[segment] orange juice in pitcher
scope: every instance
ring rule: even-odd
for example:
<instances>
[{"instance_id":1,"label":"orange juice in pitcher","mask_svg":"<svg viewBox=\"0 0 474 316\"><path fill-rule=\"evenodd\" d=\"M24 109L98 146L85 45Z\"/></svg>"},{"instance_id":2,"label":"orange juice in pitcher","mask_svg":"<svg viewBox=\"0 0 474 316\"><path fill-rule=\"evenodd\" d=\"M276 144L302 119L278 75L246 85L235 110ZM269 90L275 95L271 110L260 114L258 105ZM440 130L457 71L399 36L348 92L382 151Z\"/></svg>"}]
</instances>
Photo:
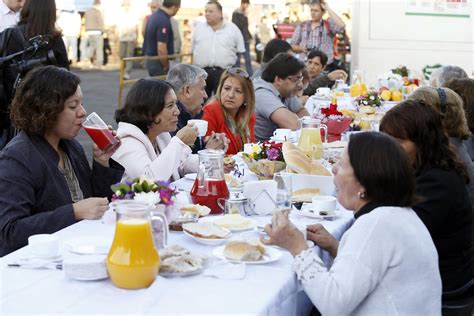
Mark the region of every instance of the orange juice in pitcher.
<instances>
[{"instance_id":1,"label":"orange juice in pitcher","mask_svg":"<svg viewBox=\"0 0 474 316\"><path fill-rule=\"evenodd\" d=\"M159 270L160 262L159 256L154 244L151 222L151 213L149 205L133 201L126 201L129 202L118 206L116 210L117 214L117 220L115 234L113 242L107 258L107 269L113 283L117 287L128 289L137 289L149 287L154 281Z\"/></svg>"},{"instance_id":2,"label":"orange juice in pitcher","mask_svg":"<svg viewBox=\"0 0 474 316\"><path fill-rule=\"evenodd\" d=\"M320 120L309 118L303 118L302 123L301 136L300 136L297 147L301 149L306 155L313 159L321 159L323 155L323 148L321 136L321 128L324 132L324 141L327 142L327 126L320 123Z\"/></svg>"}]
</instances>

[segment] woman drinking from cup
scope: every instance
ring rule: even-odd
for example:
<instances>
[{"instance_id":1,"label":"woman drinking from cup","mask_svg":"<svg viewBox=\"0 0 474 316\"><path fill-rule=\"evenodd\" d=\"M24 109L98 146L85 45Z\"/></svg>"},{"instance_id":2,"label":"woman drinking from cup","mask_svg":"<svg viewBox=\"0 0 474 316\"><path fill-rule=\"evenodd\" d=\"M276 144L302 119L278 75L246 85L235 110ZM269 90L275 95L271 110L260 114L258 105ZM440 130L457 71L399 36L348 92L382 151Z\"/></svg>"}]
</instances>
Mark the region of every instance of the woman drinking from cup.
<instances>
[{"instance_id":1,"label":"woman drinking from cup","mask_svg":"<svg viewBox=\"0 0 474 316\"><path fill-rule=\"evenodd\" d=\"M334 262L331 267L326 267L323 262L313 250L308 248L304 235L294 224L289 221L287 212L279 212L274 215L271 223L264 228L270 238L261 240L267 245L277 245L286 249L294 256L293 268L305 291L318 310L324 315L439 315L441 307L441 282L438 268L437 253L428 231L411 207L415 201L415 179L407 156L400 145L389 136L373 132L364 132L352 136L339 161L333 169L338 202L345 208L354 211L355 222L344 234L340 242L333 238L321 224L307 226L307 237L334 257Z\"/></svg>"},{"instance_id":2,"label":"woman drinking from cup","mask_svg":"<svg viewBox=\"0 0 474 316\"><path fill-rule=\"evenodd\" d=\"M86 112L82 105L82 96L79 77L67 70L48 65L30 71L20 85L12 104L11 117L16 127L22 130L0 153L0 231L0 257L25 245L29 236L42 233L53 233L80 220L100 218L109 206L107 198L113 194L109 186L119 181L123 173L123 168L111 159L112 151L104 152L94 145L92 171L90 168L83 149L75 139L80 129Z\"/></svg>"},{"instance_id":3,"label":"woman drinking from cup","mask_svg":"<svg viewBox=\"0 0 474 316\"><path fill-rule=\"evenodd\" d=\"M252 82L246 72L239 68L231 68L222 74L214 100L207 104L203 109L203 119L208 122L207 136L213 133L224 133L230 142L226 153L230 155L236 154L243 149L245 143L255 142L254 129L256 120L255 113L255 96Z\"/></svg>"},{"instance_id":4,"label":"woman drinking from cup","mask_svg":"<svg viewBox=\"0 0 474 316\"><path fill-rule=\"evenodd\" d=\"M428 229L438 251L440 272L443 284L443 299L449 296L462 295L463 290L468 290L474 276L473 235L473 218L471 205L466 185L470 180L465 166L459 159L449 144L448 136L445 131L440 113L431 106L419 100L408 100L399 104L386 113L380 124L380 130L394 137L403 147L407 153L416 176L416 193L422 198L421 202L416 204L413 208Z\"/></svg>"},{"instance_id":5,"label":"woman drinking from cup","mask_svg":"<svg viewBox=\"0 0 474 316\"><path fill-rule=\"evenodd\" d=\"M117 132L123 144L115 153L113 158L123 165L125 169L123 180L132 180L137 177L144 176L150 179L166 181L171 179L176 180L188 173L197 172L198 164L198 155L192 155L190 145L194 144L199 130L191 123L179 130L175 136L171 137L170 132L175 131L177 127L178 117L180 112L176 104L177 98L172 86L165 81L153 79L140 79L131 89L127 95L124 107L116 112L115 118L118 124Z\"/></svg>"}]
</instances>

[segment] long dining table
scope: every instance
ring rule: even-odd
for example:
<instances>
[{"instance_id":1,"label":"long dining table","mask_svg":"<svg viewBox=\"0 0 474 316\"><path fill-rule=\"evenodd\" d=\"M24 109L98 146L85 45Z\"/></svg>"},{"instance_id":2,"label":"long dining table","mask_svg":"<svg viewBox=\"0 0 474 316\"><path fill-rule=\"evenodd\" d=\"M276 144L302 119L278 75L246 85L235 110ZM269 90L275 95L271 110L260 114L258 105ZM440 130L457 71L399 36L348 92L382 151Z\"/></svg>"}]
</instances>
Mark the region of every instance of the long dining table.
<instances>
[{"instance_id":1,"label":"long dining table","mask_svg":"<svg viewBox=\"0 0 474 316\"><path fill-rule=\"evenodd\" d=\"M79 281L68 278L61 269L31 269L7 266L30 256L30 248L26 246L0 259L0 315L31 314L54 315L74 314L81 315L103 315L107 314L122 315L152 314L167 315L208 315L212 314L225 315L308 315L313 305L302 289L291 267L293 259L289 252L279 248L281 255L279 260L270 263L245 266L245 274L243 278L237 279L222 278L203 273L182 277L164 277L159 275L149 288L137 290L126 290L115 287L110 279L94 281ZM84 220L55 233L63 244L67 244L76 239L107 240L112 242L115 226L100 220ZM338 239L353 223L353 212L339 210L335 219L331 221L314 219L292 218L296 221L302 221L307 224L320 223ZM168 245L180 245L200 254L208 256L214 262L219 261L213 254L214 247L200 244L180 232L170 232ZM82 256L62 247L62 260ZM326 252L316 246L312 248L329 264L331 260ZM260 225L270 222L270 215L251 218ZM182 180L175 184L182 189L179 194L182 199L186 197L185 187L189 184ZM213 269L212 263L207 269Z\"/></svg>"}]
</instances>

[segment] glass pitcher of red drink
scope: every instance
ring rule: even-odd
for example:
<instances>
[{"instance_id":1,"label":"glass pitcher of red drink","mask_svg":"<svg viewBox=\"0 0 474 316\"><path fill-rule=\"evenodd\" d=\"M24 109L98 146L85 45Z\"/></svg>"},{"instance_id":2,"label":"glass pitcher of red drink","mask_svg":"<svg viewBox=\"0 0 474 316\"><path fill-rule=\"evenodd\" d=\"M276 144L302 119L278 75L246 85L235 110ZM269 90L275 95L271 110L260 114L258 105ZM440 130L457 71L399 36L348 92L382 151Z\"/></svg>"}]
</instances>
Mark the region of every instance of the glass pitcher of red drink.
<instances>
[{"instance_id":1,"label":"glass pitcher of red drink","mask_svg":"<svg viewBox=\"0 0 474 316\"><path fill-rule=\"evenodd\" d=\"M199 158L199 168L197 176L190 194L193 203L203 205L209 207L211 210L211 214L221 214L223 210L218 203L218 199L227 199L229 196L229 191L224 176L224 151L218 150L205 149L198 152Z\"/></svg>"}]
</instances>

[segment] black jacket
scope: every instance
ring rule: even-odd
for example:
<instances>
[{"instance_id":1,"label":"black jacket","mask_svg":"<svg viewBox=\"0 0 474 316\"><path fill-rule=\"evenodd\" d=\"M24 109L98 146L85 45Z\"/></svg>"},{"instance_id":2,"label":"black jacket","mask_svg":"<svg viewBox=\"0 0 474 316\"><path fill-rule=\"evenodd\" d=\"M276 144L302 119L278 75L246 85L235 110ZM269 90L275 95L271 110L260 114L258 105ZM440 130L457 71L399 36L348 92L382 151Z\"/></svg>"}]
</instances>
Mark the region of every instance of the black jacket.
<instances>
[{"instance_id":1,"label":"black jacket","mask_svg":"<svg viewBox=\"0 0 474 316\"><path fill-rule=\"evenodd\" d=\"M42 136L29 136L24 132L20 132L0 153L0 256L5 255L27 244L28 237L35 234L44 233L53 233L76 222L73 211L72 201L66 180L58 167L59 156L50 144ZM83 149L76 140L64 140L60 142L60 146L69 157L82 191L85 198L94 197L110 197L113 193L109 186L120 181L124 171L122 167L111 159L110 168L106 168L94 162L92 170L89 165Z\"/></svg>"},{"instance_id":2,"label":"black jacket","mask_svg":"<svg viewBox=\"0 0 474 316\"><path fill-rule=\"evenodd\" d=\"M249 43L252 38L248 28L248 18L239 10L241 9L238 9L233 12L232 17L232 22L238 27L241 32L243 36L244 40L245 43Z\"/></svg>"},{"instance_id":3,"label":"black jacket","mask_svg":"<svg viewBox=\"0 0 474 316\"><path fill-rule=\"evenodd\" d=\"M474 277L473 269L474 265L473 246L473 218L470 200L463 178L453 170L443 170L439 168L429 168L416 175L416 191L424 200L413 208L430 232L438 252L440 270L443 286L443 292L454 290L465 284Z\"/></svg>"}]
</instances>

